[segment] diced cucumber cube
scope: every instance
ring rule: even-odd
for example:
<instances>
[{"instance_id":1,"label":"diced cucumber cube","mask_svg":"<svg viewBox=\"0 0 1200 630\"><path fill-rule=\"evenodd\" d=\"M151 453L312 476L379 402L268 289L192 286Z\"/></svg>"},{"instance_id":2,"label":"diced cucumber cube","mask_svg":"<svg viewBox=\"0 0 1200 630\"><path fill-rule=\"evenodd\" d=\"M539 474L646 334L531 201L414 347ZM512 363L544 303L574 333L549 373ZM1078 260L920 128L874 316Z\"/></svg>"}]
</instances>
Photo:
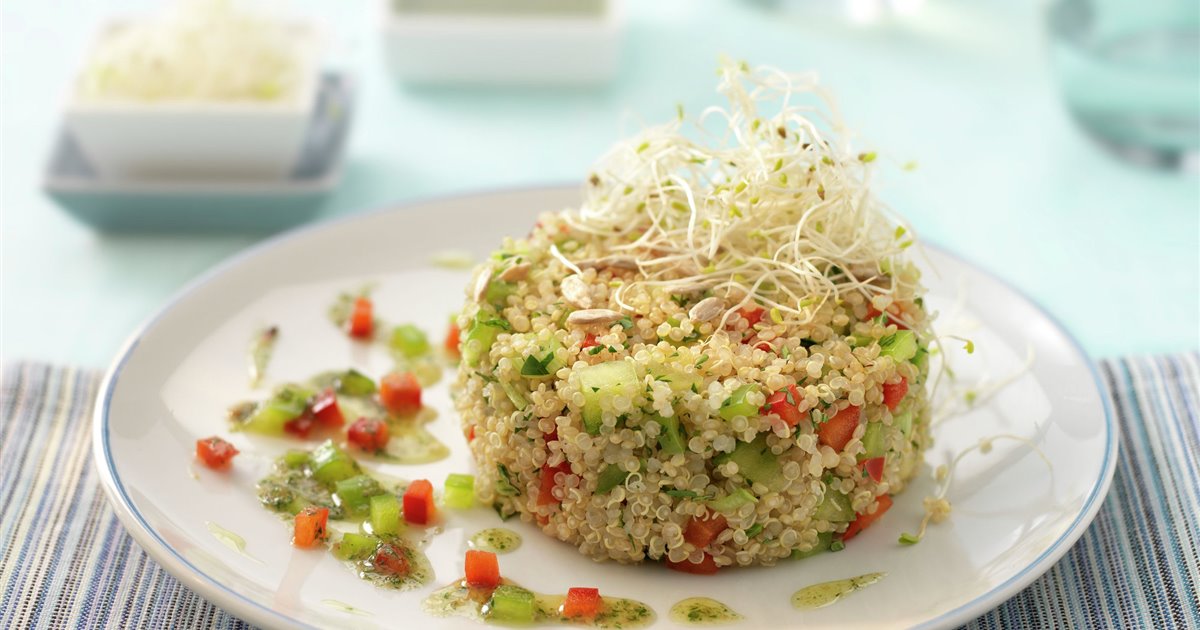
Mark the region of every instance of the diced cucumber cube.
<instances>
[{"instance_id":1,"label":"diced cucumber cube","mask_svg":"<svg viewBox=\"0 0 1200 630\"><path fill-rule=\"evenodd\" d=\"M373 496L379 494L383 491L378 482L374 479L366 475L357 475L350 478L338 481L335 486L335 496L344 509L351 515L360 514L367 510L369 499Z\"/></svg>"},{"instance_id":2,"label":"diced cucumber cube","mask_svg":"<svg viewBox=\"0 0 1200 630\"><path fill-rule=\"evenodd\" d=\"M655 372L655 380L667 383L673 392L677 394L693 390L694 385L697 388L702 384L703 380L699 375L672 369L665 369Z\"/></svg>"},{"instance_id":3,"label":"diced cucumber cube","mask_svg":"<svg viewBox=\"0 0 1200 630\"><path fill-rule=\"evenodd\" d=\"M913 424L913 415L910 411L896 416L893 420L893 425L900 429L906 439L911 436Z\"/></svg>"},{"instance_id":4,"label":"diced cucumber cube","mask_svg":"<svg viewBox=\"0 0 1200 630\"><path fill-rule=\"evenodd\" d=\"M584 396L583 420L585 430L592 435L598 434L602 425L603 413L601 403L602 399L620 396L632 398L636 393L639 382L633 363L621 360L616 360L578 368L581 389Z\"/></svg>"},{"instance_id":5,"label":"diced cucumber cube","mask_svg":"<svg viewBox=\"0 0 1200 630\"><path fill-rule=\"evenodd\" d=\"M400 517L401 511L399 502L396 496L390 493L386 493L370 497L369 501L370 509L370 524L373 533L377 535L396 535L400 533L402 525Z\"/></svg>"},{"instance_id":6,"label":"diced cucumber cube","mask_svg":"<svg viewBox=\"0 0 1200 630\"><path fill-rule=\"evenodd\" d=\"M597 478L597 485L595 490L595 494L607 494L614 488L625 481L630 473L619 466L610 464L601 470Z\"/></svg>"},{"instance_id":7,"label":"diced cucumber cube","mask_svg":"<svg viewBox=\"0 0 1200 630\"><path fill-rule=\"evenodd\" d=\"M848 496L832 489L827 486L822 502L818 505L814 513L814 519L834 522L849 522L854 520L856 516Z\"/></svg>"},{"instance_id":8,"label":"diced cucumber cube","mask_svg":"<svg viewBox=\"0 0 1200 630\"><path fill-rule=\"evenodd\" d=\"M536 608L534 593L525 589L510 585L500 585L493 592L484 615L486 620L507 623L526 624L534 622Z\"/></svg>"},{"instance_id":9,"label":"diced cucumber cube","mask_svg":"<svg viewBox=\"0 0 1200 630\"><path fill-rule=\"evenodd\" d=\"M333 549L333 553L339 558L345 560L356 560L368 557L375 552L379 542L378 538L374 536L351 533L346 533Z\"/></svg>"},{"instance_id":10,"label":"diced cucumber cube","mask_svg":"<svg viewBox=\"0 0 1200 630\"><path fill-rule=\"evenodd\" d=\"M464 509L472 507L474 500L474 477L470 474L452 473L447 476L444 486L444 500L446 505L453 508Z\"/></svg>"},{"instance_id":11,"label":"diced cucumber cube","mask_svg":"<svg viewBox=\"0 0 1200 630\"><path fill-rule=\"evenodd\" d=\"M489 319L487 313L481 311L475 318L461 343L463 359L469 367L477 367L482 359L486 356L499 334L508 330L507 322L493 316Z\"/></svg>"},{"instance_id":12,"label":"diced cucumber cube","mask_svg":"<svg viewBox=\"0 0 1200 630\"><path fill-rule=\"evenodd\" d=\"M750 492L744 488L739 488L725 496L707 502L707 504L710 508L719 512L730 512L736 510L744 505L757 502L759 500Z\"/></svg>"},{"instance_id":13,"label":"diced cucumber cube","mask_svg":"<svg viewBox=\"0 0 1200 630\"><path fill-rule=\"evenodd\" d=\"M917 353L918 347L916 337L912 331L906 330L901 330L887 336L880 340L880 355L893 357L897 361L907 361L913 358Z\"/></svg>"},{"instance_id":14,"label":"diced cucumber cube","mask_svg":"<svg viewBox=\"0 0 1200 630\"><path fill-rule=\"evenodd\" d=\"M656 416L655 420L660 424L661 428L658 438L658 442L661 452L668 454L680 454L685 452L686 448L685 438L679 420L677 416L666 417L662 416Z\"/></svg>"},{"instance_id":15,"label":"diced cucumber cube","mask_svg":"<svg viewBox=\"0 0 1200 630\"><path fill-rule=\"evenodd\" d=\"M731 420L737 416L754 417L758 414L758 407L746 401L746 396L757 389L754 385L748 384L741 386L734 391L731 396L724 401L720 407L719 414L724 420Z\"/></svg>"},{"instance_id":16,"label":"diced cucumber cube","mask_svg":"<svg viewBox=\"0 0 1200 630\"><path fill-rule=\"evenodd\" d=\"M783 487L782 467L776 455L772 453L766 442L766 435L762 434L752 442L739 442L731 453L719 456L716 462L734 461L738 466L738 473L750 481L756 483L761 483L773 490L778 490Z\"/></svg>"},{"instance_id":17,"label":"diced cucumber cube","mask_svg":"<svg viewBox=\"0 0 1200 630\"><path fill-rule=\"evenodd\" d=\"M327 440L315 448L310 455L310 464L313 478L325 484L333 484L339 481L351 478L359 474L359 468L355 460L334 444L331 440Z\"/></svg>"},{"instance_id":18,"label":"diced cucumber cube","mask_svg":"<svg viewBox=\"0 0 1200 630\"><path fill-rule=\"evenodd\" d=\"M523 410L528 407L529 401L523 393L519 391L514 383L507 381L501 381L500 385L506 396L517 410Z\"/></svg>"},{"instance_id":19,"label":"diced cucumber cube","mask_svg":"<svg viewBox=\"0 0 1200 630\"><path fill-rule=\"evenodd\" d=\"M883 456L885 454L884 425L879 422L870 422L866 426L862 441L865 451L861 457L864 459L870 459Z\"/></svg>"},{"instance_id":20,"label":"diced cucumber cube","mask_svg":"<svg viewBox=\"0 0 1200 630\"><path fill-rule=\"evenodd\" d=\"M496 492L503 496L516 496L520 494L520 490L512 483L511 474L505 465L497 463L497 470L498 474L496 482Z\"/></svg>"},{"instance_id":21,"label":"diced cucumber cube","mask_svg":"<svg viewBox=\"0 0 1200 630\"><path fill-rule=\"evenodd\" d=\"M499 308L503 308L507 301L507 297L515 293L518 287L517 283L514 283L493 279L488 285L485 295L485 301Z\"/></svg>"},{"instance_id":22,"label":"diced cucumber cube","mask_svg":"<svg viewBox=\"0 0 1200 630\"><path fill-rule=\"evenodd\" d=\"M832 532L823 532L818 534L818 539L813 548L807 551L793 550L791 556L792 559L800 559L810 557L829 550L833 540L833 536Z\"/></svg>"},{"instance_id":23,"label":"diced cucumber cube","mask_svg":"<svg viewBox=\"0 0 1200 630\"><path fill-rule=\"evenodd\" d=\"M425 333L412 324L403 324L393 328L389 344L391 348L409 358L421 357L429 352L430 346L428 339Z\"/></svg>"}]
</instances>

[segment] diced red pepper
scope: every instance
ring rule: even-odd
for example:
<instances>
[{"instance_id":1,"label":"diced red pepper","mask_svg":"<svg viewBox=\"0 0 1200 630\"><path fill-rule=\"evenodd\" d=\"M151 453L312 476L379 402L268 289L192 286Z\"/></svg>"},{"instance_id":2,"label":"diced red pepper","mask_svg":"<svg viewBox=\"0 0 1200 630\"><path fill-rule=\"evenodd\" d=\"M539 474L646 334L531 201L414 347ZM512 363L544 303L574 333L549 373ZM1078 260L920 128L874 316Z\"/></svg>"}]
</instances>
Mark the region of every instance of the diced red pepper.
<instances>
[{"instance_id":1,"label":"diced red pepper","mask_svg":"<svg viewBox=\"0 0 1200 630\"><path fill-rule=\"evenodd\" d=\"M307 438L316 424L316 420L312 414L306 409L301 415L285 423L283 427L285 432L303 439Z\"/></svg>"},{"instance_id":2,"label":"diced red pepper","mask_svg":"<svg viewBox=\"0 0 1200 630\"><path fill-rule=\"evenodd\" d=\"M892 506L893 502L889 495L883 495L877 498L877 508L875 512L870 514L865 513L860 515L850 524L845 532L842 536L842 541L848 541L881 517Z\"/></svg>"},{"instance_id":3,"label":"diced red pepper","mask_svg":"<svg viewBox=\"0 0 1200 630\"><path fill-rule=\"evenodd\" d=\"M665 565L670 569L686 573L702 575L711 575L717 573L719 568L711 555L704 553L701 563L693 563L686 559L680 562L673 562L668 559Z\"/></svg>"},{"instance_id":4,"label":"diced red pepper","mask_svg":"<svg viewBox=\"0 0 1200 630\"><path fill-rule=\"evenodd\" d=\"M795 385L790 385L785 389L774 393L767 399L765 413L772 413L777 415L790 427L796 427L802 419L804 414L798 409L798 403L802 398Z\"/></svg>"},{"instance_id":5,"label":"diced red pepper","mask_svg":"<svg viewBox=\"0 0 1200 630\"><path fill-rule=\"evenodd\" d=\"M469 442L474 440L476 436L476 430L474 424L468 428L467 438Z\"/></svg>"},{"instance_id":6,"label":"diced red pepper","mask_svg":"<svg viewBox=\"0 0 1200 630\"><path fill-rule=\"evenodd\" d=\"M329 509L324 507L307 506L295 515L294 526L293 544L298 547L305 548L312 547L324 541L327 536L327 525Z\"/></svg>"},{"instance_id":7,"label":"diced red pepper","mask_svg":"<svg viewBox=\"0 0 1200 630\"><path fill-rule=\"evenodd\" d=\"M355 300L350 317L348 321L348 331L351 336L357 338L368 338L372 336L374 327L373 306L371 300L365 297L360 297Z\"/></svg>"},{"instance_id":8,"label":"diced red pepper","mask_svg":"<svg viewBox=\"0 0 1200 630\"><path fill-rule=\"evenodd\" d=\"M362 417L352 423L348 430L348 441L363 450L371 452L381 451L385 448L389 439L389 431L386 422L378 418Z\"/></svg>"},{"instance_id":9,"label":"diced red pepper","mask_svg":"<svg viewBox=\"0 0 1200 630\"><path fill-rule=\"evenodd\" d=\"M820 425L818 429L818 437L821 444L829 446L840 453L852 438L853 434L859 423L861 410L858 406L848 406Z\"/></svg>"},{"instance_id":10,"label":"diced red pepper","mask_svg":"<svg viewBox=\"0 0 1200 630\"><path fill-rule=\"evenodd\" d=\"M893 412L908 392L908 383L906 379L902 377L898 383L886 383L882 385L884 404Z\"/></svg>"},{"instance_id":11,"label":"diced red pepper","mask_svg":"<svg viewBox=\"0 0 1200 630\"><path fill-rule=\"evenodd\" d=\"M229 467L231 460L240 452L232 444L219 437L213 436L196 441L196 456L206 466L213 469L223 469Z\"/></svg>"},{"instance_id":12,"label":"diced red pepper","mask_svg":"<svg viewBox=\"0 0 1200 630\"><path fill-rule=\"evenodd\" d=\"M332 388L328 388L323 391L318 393L311 404L312 414L322 426L333 428L341 427L346 423L337 401L336 394Z\"/></svg>"},{"instance_id":13,"label":"diced red pepper","mask_svg":"<svg viewBox=\"0 0 1200 630\"><path fill-rule=\"evenodd\" d=\"M537 505L552 505L561 503L560 499L554 497L553 490L556 484L555 482L556 474L561 472L567 474L571 473L571 468L569 463L565 461L555 466L543 466L541 473L539 494L537 500Z\"/></svg>"},{"instance_id":14,"label":"diced red pepper","mask_svg":"<svg viewBox=\"0 0 1200 630\"><path fill-rule=\"evenodd\" d=\"M415 413L421 409L421 387L415 375L411 372L392 372L381 378L379 397L381 404L391 412L400 415L409 415Z\"/></svg>"},{"instance_id":15,"label":"diced red pepper","mask_svg":"<svg viewBox=\"0 0 1200 630\"><path fill-rule=\"evenodd\" d=\"M774 347L768 342L764 341L760 341L755 343L753 347L757 349L761 350L765 352L774 352Z\"/></svg>"},{"instance_id":16,"label":"diced red pepper","mask_svg":"<svg viewBox=\"0 0 1200 630\"><path fill-rule=\"evenodd\" d=\"M581 346L581 350L585 350L592 347L598 346L600 345L597 339L595 334L587 333L584 340Z\"/></svg>"},{"instance_id":17,"label":"diced red pepper","mask_svg":"<svg viewBox=\"0 0 1200 630\"><path fill-rule=\"evenodd\" d=\"M589 619L594 617L601 609L603 603L598 588L572 587L568 591L561 609L562 616L569 618L582 618Z\"/></svg>"},{"instance_id":18,"label":"diced red pepper","mask_svg":"<svg viewBox=\"0 0 1200 630\"><path fill-rule=\"evenodd\" d=\"M448 329L443 345L446 352L454 357L460 357L460 330L458 326L455 322L451 322Z\"/></svg>"},{"instance_id":19,"label":"diced red pepper","mask_svg":"<svg viewBox=\"0 0 1200 630\"><path fill-rule=\"evenodd\" d=\"M882 480L885 462L885 457L875 457L863 461L861 464L863 468L867 473L871 479L878 483Z\"/></svg>"},{"instance_id":20,"label":"diced red pepper","mask_svg":"<svg viewBox=\"0 0 1200 630\"><path fill-rule=\"evenodd\" d=\"M707 518L701 519L694 516L690 519L685 529L684 536L685 541L700 549L707 547L723 531L728 528L727 519L719 513L711 513Z\"/></svg>"},{"instance_id":21,"label":"diced red pepper","mask_svg":"<svg viewBox=\"0 0 1200 630\"><path fill-rule=\"evenodd\" d=\"M748 307L744 307L738 310L738 313L747 320L749 326L752 326L758 323L762 318L765 312L763 308L755 306Z\"/></svg>"},{"instance_id":22,"label":"diced red pepper","mask_svg":"<svg viewBox=\"0 0 1200 630\"><path fill-rule=\"evenodd\" d=\"M476 550L467 550L465 558L465 580L469 586L477 588L494 588L500 584L500 575L496 553Z\"/></svg>"},{"instance_id":23,"label":"diced red pepper","mask_svg":"<svg viewBox=\"0 0 1200 630\"><path fill-rule=\"evenodd\" d=\"M386 575L407 575L410 571L410 563L405 553L394 545L383 541L378 547L372 562L375 572Z\"/></svg>"},{"instance_id":24,"label":"diced red pepper","mask_svg":"<svg viewBox=\"0 0 1200 630\"><path fill-rule=\"evenodd\" d=\"M434 504L433 487L429 480L419 479L412 482L403 495L403 512L405 520L410 523L420 525L426 525L432 522L436 516L436 509Z\"/></svg>"}]
</instances>

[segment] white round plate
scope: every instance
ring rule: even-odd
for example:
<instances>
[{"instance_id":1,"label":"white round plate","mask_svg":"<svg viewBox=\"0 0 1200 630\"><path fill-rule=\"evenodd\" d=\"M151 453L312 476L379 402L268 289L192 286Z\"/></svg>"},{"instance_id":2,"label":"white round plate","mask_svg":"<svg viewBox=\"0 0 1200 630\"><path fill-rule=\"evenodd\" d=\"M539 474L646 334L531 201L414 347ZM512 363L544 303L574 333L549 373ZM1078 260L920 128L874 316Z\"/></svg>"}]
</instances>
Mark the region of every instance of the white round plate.
<instances>
[{"instance_id":1,"label":"white round plate","mask_svg":"<svg viewBox=\"0 0 1200 630\"><path fill-rule=\"evenodd\" d=\"M466 539L479 529L500 524L492 509L480 507L464 512L446 510L445 530L427 548L437 580L419 591L386 592L358 579L326 552L295 550L285 523L258 505L253 487L276 455L295 442L234 434L230 439L243 451L228 474L193 465L194 440L213 434L229 435L223 415L231 402L259 397L274 383L305 378L321 370L354 367L378 377L392 366L384 350L353 343L327 321L326 310L338 292L377 281L376 314L391 322L413 322L440 340L449 314L460 307L469 273L436 268L430 259L443 250L467 250L482 259L507 235L524 235L539 213L569 207L579 199L576 188L511 190L430 201L283 234L230 260L190 286L133 336L107 375L95 412L94 452L106 490L123 524L146 550L183 583L239 617L269 627L477 627L467 619L430 617L420 610L424 595L461 575ZM676 573L654 564L634 566L594 562L516 519L507 523L524 537L523 547L500 558L502 574L538 592L564 592L570 586L597 586L605 594L642 599L657 612L656 626L673 627L667 612L673 603L688 596L714 596L746 617L737 627L951 627L1001 604L1052 566L1080 536L1098 509L1111 481L1117 446L1116 427L1095 372L1078 345L1045 312L992 276L936 249L926 251L928 306L941 312L940 329L968 336L977 348L973 356L954 350L953 365L960 385L1017 376L996 395L937 428L925 468L886 516L839 552L769 567L727 570L710 577ZM1021 442L997 441L992 452L965 457L950 493L954 514L914 547L898 545L899 533L917 529L924 497L935 491L931 471L964 448L998 432L1028 436L1053 466ZM473 470L446 389L449 373L425 398L440 413L431 430L453 450L450 458L429 465L380 467L396 477L431 479L439 490L447 473ZM791 607L790 594L805 585L878 571L888 574L882 581L823 609L801 612ZM246 375L246 349L252 332L270 323L282 330L264 389L250 390ZM245 538L245 556L226 546L209 531L210 521ZM343 612L329 602L349 603L362 614ZM1032 365L1021 370L1031 350Z\"/></svg>"}]
</instances>

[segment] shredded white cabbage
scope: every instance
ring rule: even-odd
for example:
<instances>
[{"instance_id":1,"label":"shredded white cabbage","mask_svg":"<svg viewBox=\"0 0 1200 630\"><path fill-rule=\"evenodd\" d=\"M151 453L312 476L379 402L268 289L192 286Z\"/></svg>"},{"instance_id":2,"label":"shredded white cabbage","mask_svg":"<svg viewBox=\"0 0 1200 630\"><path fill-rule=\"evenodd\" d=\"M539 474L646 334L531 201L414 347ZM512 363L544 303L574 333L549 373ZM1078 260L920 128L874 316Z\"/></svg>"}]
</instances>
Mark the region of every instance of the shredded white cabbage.
<instances>
[{"instance_id":1,"label":"shredded white cabbage","mask_svg":"<svg viewBox=\"0 0 1200 630\"><path fill-rule=\"evenodd\" d=\"M296 97L303 81L302 44L293 29L280 20L237 6L230 0L185 0L158 16L121 27L103 39L93 54L82 79L81 97L92 100L179 101L281 101Z\"/></svg>"}]
</instances>

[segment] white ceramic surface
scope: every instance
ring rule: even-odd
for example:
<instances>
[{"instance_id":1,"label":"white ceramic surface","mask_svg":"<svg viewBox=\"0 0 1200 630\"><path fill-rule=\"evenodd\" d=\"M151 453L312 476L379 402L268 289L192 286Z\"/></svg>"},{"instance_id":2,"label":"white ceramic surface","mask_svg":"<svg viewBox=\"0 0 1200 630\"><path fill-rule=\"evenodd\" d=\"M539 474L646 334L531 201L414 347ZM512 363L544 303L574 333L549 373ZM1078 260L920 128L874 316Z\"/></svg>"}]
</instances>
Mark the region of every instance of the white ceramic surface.
<instances>
[{"instance_id":1,"label":"white ceramic surface","mask_svg":"<svg viewBox=\"0 0 1200 630\"><path fill-rule=\"evenodd\" d=\"M609 2L602 15L562 16L412 13L398 13L390 9L390 3L382 2L382 32L388 65L393 74L402 81L420 84L518 85L582 85L603 83L612 79L618 69L623 21L618 2Z\"/></svg>"},{"instance_id":2,"label":"white ceramic surface","mask_svg":"<svg viewBox=\"0 0 1200 630\"><path fill-rule=\"evenodd\" d=\"M66 105L64 119L88 159L100 174L110 179L169 178L205 178L282 179L295 167L315 105L320 73L317 57L318 36L310 26L296 24L291 27L298 45L302 81L293 93L282 99L259 102L213 102L179 101L148 102L83 98L75 89ZM116 22L100 32L101 39L119 30L125 22Z\"/></svg>"},{"instance_id":3,"label":"white ceramic surface","mask_svg":"<svg viewBox=\"0 0 1200 630\"><path fill-rule=\"evenodd\" d=\"M422 595L460 575L466 538L479 528L500 524L490 508L447 512L445 531L428 548L437 581L417 592L382 592L360 581L327 553L293 550L285 524L256 504L253 484L288 443L238 434L231 438L243 452L231 474L214 473L193 464L194 439L216 433L228 436L223 417L226 406L254 394L245 382L246 346L253 329L269 323L281 326L280 342L268 373L269 384L305 377L321 369L355 366L377 377L391 366L384 352L354 344L326 320L325 310L337 291L378 280L377 314L391 322L411 321L440 338L449 313L460 305L467 273L431 267L432 253L463 248L482 257L506 234L524 234L538 212L569 207L578 197L572 188L500 192L432 201L301 230L267 242L221 266L189 287L132 338L106 378L96 409L94 449L101 477L123 523L143 547L188 586L246 620L268 626L471 628L469 620L430 618L419 611ZM897 545L899 532L914 530L921 514L921 499L933 490L928 467L885 517L849 544L845 550L775 567L728 570L711 577L678 574L656 565L630 566L594 563L527 524L509 521L526 539L520 550L500 558L502 573L535 590L558 593L573 585L595 585L607 594L640 598L653 606L665 628L670 605L685 596L713 596L747 616L738 627L952 627L998 605L1048 569L1071 546L1094 516L1107 490L1116 458L1116 429L1094 371L1072 339L1037 307L998 280L943 252L928 251L929 306L943 312L944 326L975 340L976 354L953 357L962 384L1017 373L1029 348L1037 355L1032 366L990 402L939 427L926 461L933 466L990 433L1028 435L1053 462L1052 470L1026 447L998 441L992 453L965 458L951 494L955 514L913 548ZM407 478L430 478L438 489L448 472L471 470L444 381L425 396L441 415L430 427L454 452L448 460L421 466L384 466L381 470ZM874 571L888 573L881 582L830 607L802 613L791 608L788 597L802 585ZM245 537L247 557L226 548L205 529L210 520ZM343 601L370 613L366 617L341 612L323 601Z\"/></svg>"}]
</instances>

